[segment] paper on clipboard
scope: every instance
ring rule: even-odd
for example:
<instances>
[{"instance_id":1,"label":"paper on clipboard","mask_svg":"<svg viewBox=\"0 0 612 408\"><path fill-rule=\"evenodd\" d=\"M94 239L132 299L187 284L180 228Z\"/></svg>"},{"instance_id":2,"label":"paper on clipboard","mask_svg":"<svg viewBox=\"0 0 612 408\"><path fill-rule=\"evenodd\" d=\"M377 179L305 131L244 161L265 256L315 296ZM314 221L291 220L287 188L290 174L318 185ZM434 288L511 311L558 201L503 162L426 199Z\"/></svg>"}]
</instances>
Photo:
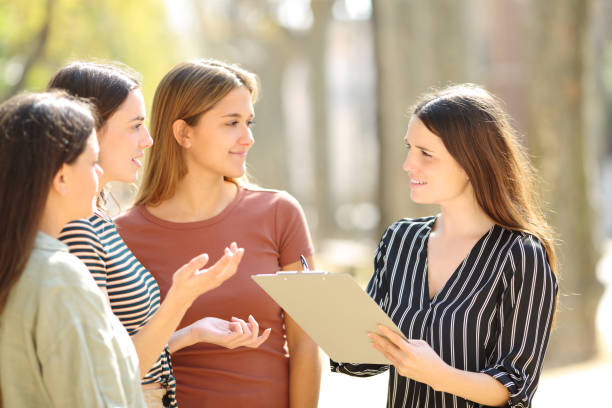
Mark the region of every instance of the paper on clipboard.
<instances>
[{"instance_id":1,"label":"paper on clipboard","mask_svg":"<svg viewBox=\"0 0 612 408\"><path fill-rule=\"evenodd\" d=\"M377 325L382 324L400 333L400 331L388 316L367 293L363 291L350 275L343 273L331 273L316 271L309 271L302 273L283 271L276 274L253 275L252 279L264 289L334 361L352 363L390 364L382 354L372 347L367 332L378 332Z\"/></svg>"}]
</instances>

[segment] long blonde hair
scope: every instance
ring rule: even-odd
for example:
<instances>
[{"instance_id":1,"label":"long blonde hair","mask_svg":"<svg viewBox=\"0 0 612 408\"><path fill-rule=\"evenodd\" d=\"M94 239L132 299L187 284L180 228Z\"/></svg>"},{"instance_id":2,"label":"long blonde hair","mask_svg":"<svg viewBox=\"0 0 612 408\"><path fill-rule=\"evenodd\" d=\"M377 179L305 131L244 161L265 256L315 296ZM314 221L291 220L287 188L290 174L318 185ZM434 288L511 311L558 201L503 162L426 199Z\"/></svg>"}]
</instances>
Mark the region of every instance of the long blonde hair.
<instances>
[{"instance_id":1,"label":"long blonde hair","mask_svg":"<svg viewBox=\"0 0 612 408\"><path fill-rule=\"evenodd\" d=\"M494 222L506 228L531 234L538 238L544 247L552 271L556 274L557 266L553 231L545 218L536 188L535 173L529 161L527 154L510 122L499 100L483 88L472 84L462 84L448 87L422 96L412 113L421 120L429 130L441 138L447 150L466 172L472 185L478 204Z\"/></svg>"},{"instance_id":2,"label":"long blonde hair","mask_svg":"<svg viewBox=\"0 0 612 408\"><path fill-rule=\"evenodd\" d=\"M178 182L188 173L182 154L182 148L174 138L172 126L175 121L181 119L191 126L196 124L200 116L211 109L232 90L243 86L250 92L252 101L256 101L258 94L258 83L255 75L237 66L214 60L193 60L178 64L163 77L156 90L153 101L151 113L150 133L155 143L149 150L148 159L144 169L144 176L138 191L135 205L157 205L173 196ZM238 179L225 178L237 184L246 184L247 180L246 175Z\"/></svg>"}]
</instances>

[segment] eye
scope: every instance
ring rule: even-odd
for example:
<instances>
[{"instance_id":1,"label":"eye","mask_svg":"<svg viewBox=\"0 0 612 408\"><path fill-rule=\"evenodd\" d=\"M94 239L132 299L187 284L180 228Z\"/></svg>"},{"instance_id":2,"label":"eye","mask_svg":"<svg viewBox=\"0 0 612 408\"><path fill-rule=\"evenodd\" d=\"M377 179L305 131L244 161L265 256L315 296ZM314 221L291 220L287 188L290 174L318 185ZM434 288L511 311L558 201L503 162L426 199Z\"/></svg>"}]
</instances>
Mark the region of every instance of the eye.
<instances>
[{"instance_id":1,"label":"eye","mask_svg":"<svg viewBox=\"0 0 612 408\"><path fill-rule=\"evenodd\" d=\"M433 156L427 152L423 150L421 150L421 151L423 155L424 156L430 158Z\"/></svg>"},{"instance_id":2,"label":"eye","mask_svg":"<svg viewBox=\"0 0 612 408\"><path fill-rule=\"evenodd\" d=\"M249 128L253 126L256 122L254 120L251 120L247 121L247 127L249 127Z\"/></svg>"},{"instance_id":3,"label":"eye","mask_svg":"<svg viewBox=\"0 0 612 408\"><path fill-rule=\"evenodd\" d=\"M403 142L406 149L410 150L411 149L411 145L405 140Z\"/></svg>"},{"instance_id":4,"label":"eye","mask_svg":"<svg viewBox=\"0 0 612 408\"><path fill-rule=\"evenodd\" d=\"M134 130L138 130L142 125L142 123L139 123L137 124L132 127Z\"/></svg>"},{"instance_id":5,"label":"eye","mask_svg":"<svg viewBox=\"0 0 612 408\"><path fill-rule=\"evenodd\" d=\"M237 121L232 121L227 123L227 127L228 126L234 127L237 126L239 122L236 120Z\"/></svg>"}]
</instances>

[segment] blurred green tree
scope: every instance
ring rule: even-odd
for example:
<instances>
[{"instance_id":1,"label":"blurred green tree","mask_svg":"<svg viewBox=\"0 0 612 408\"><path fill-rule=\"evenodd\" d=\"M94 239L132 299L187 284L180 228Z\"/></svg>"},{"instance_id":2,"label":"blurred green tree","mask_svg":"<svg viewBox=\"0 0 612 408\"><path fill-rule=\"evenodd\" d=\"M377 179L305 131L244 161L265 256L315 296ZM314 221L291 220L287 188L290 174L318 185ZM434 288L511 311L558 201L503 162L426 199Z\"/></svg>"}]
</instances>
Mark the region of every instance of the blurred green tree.
<instances>
[{"instance_id":1,"label":"blurred green tree","mask_svg":"<svg viewBox=\"0 0 612 408\"><path fill-rule=\"evenodd\" d=\"M164 0L150 0L146 2L136 2L116 0L95 1L91 0L2 0L0 4L0 98L5 98L21 90L43 90L50 76L61 66L73 60L118 60L132 67L144 75L143 90L146 99L150 102L156 84L162 76L180 57L174 53L176 40L167 28Z\"/></svg>"}]
</instances>

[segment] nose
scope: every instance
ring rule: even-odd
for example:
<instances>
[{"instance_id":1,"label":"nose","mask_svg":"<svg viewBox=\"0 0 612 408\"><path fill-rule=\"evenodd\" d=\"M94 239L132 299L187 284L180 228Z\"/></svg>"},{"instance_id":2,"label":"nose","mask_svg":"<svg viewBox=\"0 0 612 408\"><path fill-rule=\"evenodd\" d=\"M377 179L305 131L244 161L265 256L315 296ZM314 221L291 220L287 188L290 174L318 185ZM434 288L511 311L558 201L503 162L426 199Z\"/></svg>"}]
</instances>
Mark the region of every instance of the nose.
<instances>
[{"instance_id":1,"label":"nose","mask_svg":"<svg viewBox=\"0 0 612 408\"><path fill-rule=\"evenodd\" d=\"M243 132L242 133L240 137L239 142L241 145L249 147L253 145L254 143L254 138L252 134L252 130L248 127L245 127L245 131Z\"/></svg>"},{"instance_id":2,"label":"nose","mask_svg":"<svg viewBox=\"0 0 612 408\"><path fill-rule=\"evenodd\" d=\"M140 142L140 148L145 149L153 145L153 140L149 132L147 127L143 125L144 132Z\"/></svg>"},{"instance_id":3,"label":"nose","mask_svg":"<svg viewBox=\"0 0 612 408\"><path fill-rule=\"evenodd\" d=\"M413 163L411 151L408 151L402 167L404 171L410 173L414 171L414 163Z\"/></svg>"}]
</instances>

